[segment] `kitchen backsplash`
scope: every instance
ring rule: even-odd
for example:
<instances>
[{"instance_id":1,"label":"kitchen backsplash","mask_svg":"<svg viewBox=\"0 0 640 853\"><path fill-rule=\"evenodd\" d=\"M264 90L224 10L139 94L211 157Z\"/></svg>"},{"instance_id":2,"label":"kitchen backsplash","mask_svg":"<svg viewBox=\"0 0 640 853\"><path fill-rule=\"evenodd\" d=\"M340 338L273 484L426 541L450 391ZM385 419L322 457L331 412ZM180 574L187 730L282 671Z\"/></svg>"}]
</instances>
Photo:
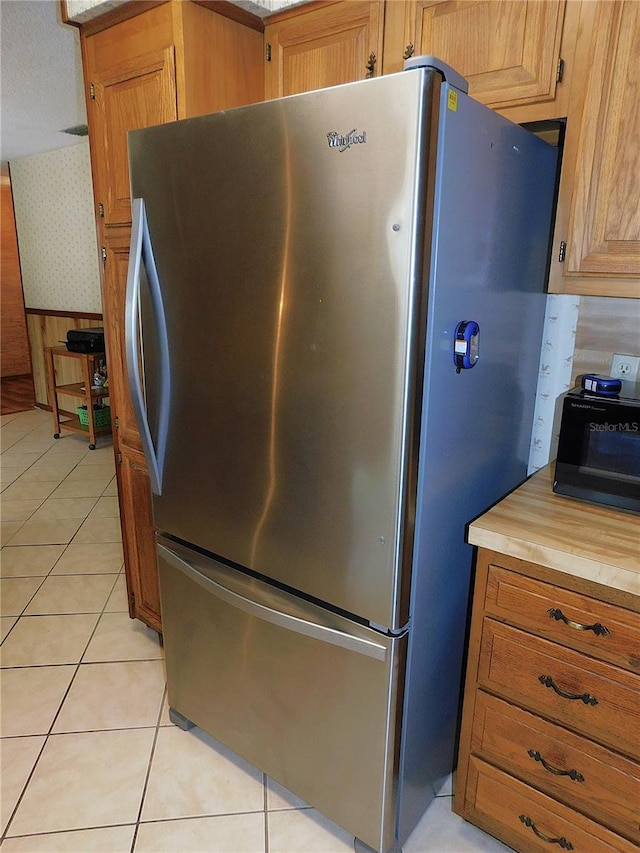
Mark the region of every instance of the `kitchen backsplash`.
<instances>
[{"instance_id":1,"label":"kitchen backsplash","mask_svg":"<svg viewBox=\"0 0 640 853\"><path fill-rule=\"evenodd\" d=\"M611 358L614 353L640 355L640 299L555 295L548 295L543 336L529 466L530 473L545 465L549 459L555 458L562 398L565 392L575 385L578 376L588 372L609 374L611 365Z\"/></svg>"},{"instance_id":2,"label":"kitchen backsplash","mask_svg":"<svg viewBox=\"0 0 640 853\"><path fill-rule=\"evenodd\" d=\"M611 357L613 353L640 355L640 299L622 298L590 297L583 296L581 300L576 335L572 379L586 372L610 373Z\"/></svg>"},{"instance_id":3,"label":"kitchen backsplash","mask_svg":"<svg viewBox=\"0 0 640 853\"><path fill-rule=\"evenodd\" d=\"M564 392L571 387L572 369L576 331L579 320L580 296L548 294L547 300L540 361L529 462L529 474L546 465L549 460L555 457L559 424L559 402Z\"/></svg>"}]
</instances>

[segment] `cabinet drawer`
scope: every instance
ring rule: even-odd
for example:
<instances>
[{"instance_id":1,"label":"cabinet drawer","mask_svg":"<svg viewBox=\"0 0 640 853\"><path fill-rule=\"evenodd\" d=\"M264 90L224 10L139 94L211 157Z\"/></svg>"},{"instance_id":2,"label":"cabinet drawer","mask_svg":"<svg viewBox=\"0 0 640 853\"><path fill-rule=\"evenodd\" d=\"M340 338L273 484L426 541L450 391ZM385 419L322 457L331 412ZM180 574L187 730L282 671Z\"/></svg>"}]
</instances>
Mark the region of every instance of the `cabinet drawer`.
<instances>
[{"instance_id":1,"label":"cabinet drawer","mask_svg":"<svg viewBox=\"0 0 640 853\"><path fill-rule=\"evenodd\" d=\"M469 777L466 794L467 813L473 809L472 818L480 825L502 838L517 850L530 853L560 849L574 850L578 853L605 853L612 850L618 853L638 853L635 844L602 827L575 811L554 801L536 790L476 758L470 760Z\"/></svg>"},{"instance_id":2,"label":"cabinet drawer","mask_svg":"<svg viewBox=\"0 0 640 853\"><path fill-rule=\"evenodd\" d=\"M590 597L521 575L492 564L489 568L485 607L487 613L565 645L640 674L640 614Z\"/></svg>"},{"instance_id":3,"label":"cabinet drawer","mask_svg":"<svg viewBox=\"0 0 640 853\"><path fill-rule=\"evenodd\" d=\"M640 805L640 765L582 737L482 691L478 691L475 704L472 743L473 752L549 794L593 817L613 830L640 843L640 829L638 825Z\"/></svg>"},{"instance_id":4,"label":"cabinet drawer","mask_svg":"<svg viewBox=\"0 0 640 853\"><path fill-rule=\"evenodd\" d=\"M568 726L576 731L636 758L640 758L639 735L639 713L640 676L598 661L566 648L485 617L483 624L478 676L480 685L544 716Z\"/></svg>"}]
</instances>

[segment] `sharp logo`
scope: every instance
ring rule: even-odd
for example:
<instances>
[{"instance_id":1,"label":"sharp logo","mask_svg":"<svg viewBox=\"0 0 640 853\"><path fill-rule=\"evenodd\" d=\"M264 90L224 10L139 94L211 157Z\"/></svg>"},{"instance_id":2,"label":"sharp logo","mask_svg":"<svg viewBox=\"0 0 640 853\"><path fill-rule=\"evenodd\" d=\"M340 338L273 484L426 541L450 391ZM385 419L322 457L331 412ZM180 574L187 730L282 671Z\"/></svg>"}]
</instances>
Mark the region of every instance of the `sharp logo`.
<instances>
[{"instance_id":1,"label":"sharp logo","mask_svg":"<svg viewBox=\"0 0 640 853\"><path fill-rule=\"evenodd\" d=\"M593 404L583 404L571 402L571 408L576 409L583 409L597 411L607 411L604 407Z\"/></svg>"},{"instance_id":2,"label":"sharp logo","mask_svg":"<svg viewBox=\"0 0 640 853\"><path fill-rule=\"evenodd\" d=\"M337 149L341 153L349 149L353 145L367 143L366 131L360 132L356 129L354 129L345 134L341 134L335 131L327 132L328 147Z\"/></svg>"}]
</instances>

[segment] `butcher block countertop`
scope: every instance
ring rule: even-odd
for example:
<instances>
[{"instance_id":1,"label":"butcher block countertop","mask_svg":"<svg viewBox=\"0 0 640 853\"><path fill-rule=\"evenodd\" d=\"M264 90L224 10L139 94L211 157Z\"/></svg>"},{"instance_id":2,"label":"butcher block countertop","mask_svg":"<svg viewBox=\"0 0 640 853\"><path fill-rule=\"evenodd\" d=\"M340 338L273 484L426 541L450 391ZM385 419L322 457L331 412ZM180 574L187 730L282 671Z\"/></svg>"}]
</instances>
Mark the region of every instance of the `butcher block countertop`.
<instances>
[{"instance_id":1,"label":"butcher block countertop","mask_svg":"<svg viewBox=\"0 0 640 853\"><path fill-rule=\"evenodd\" d=\"M552 491L554 462L534 474L521 486L470 525L467 539L471 544L553 569L624 592L640 596L640 514L556 495Z\"/></svg>"}]
</instances>

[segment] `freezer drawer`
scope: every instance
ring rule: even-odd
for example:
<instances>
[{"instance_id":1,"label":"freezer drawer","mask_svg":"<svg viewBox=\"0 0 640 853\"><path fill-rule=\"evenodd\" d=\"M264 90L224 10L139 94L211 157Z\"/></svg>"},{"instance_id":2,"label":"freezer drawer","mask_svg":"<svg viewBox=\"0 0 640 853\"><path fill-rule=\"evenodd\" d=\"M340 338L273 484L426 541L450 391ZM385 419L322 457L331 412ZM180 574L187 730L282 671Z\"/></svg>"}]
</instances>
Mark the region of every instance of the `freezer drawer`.
<instances>
[{"instance_id":1,"label":"freezer drawer","mask_svg":"<svg viewBox=\"0 0 640 853\"><path fill-rule=\"evenodd\" d=\"M388 849L394 840L397 808L398 744L407 636L391 638L257 580L160 536L158 542L160 582L169 703L173 708L375 849Z\"/></svg>"}]
</instances>

